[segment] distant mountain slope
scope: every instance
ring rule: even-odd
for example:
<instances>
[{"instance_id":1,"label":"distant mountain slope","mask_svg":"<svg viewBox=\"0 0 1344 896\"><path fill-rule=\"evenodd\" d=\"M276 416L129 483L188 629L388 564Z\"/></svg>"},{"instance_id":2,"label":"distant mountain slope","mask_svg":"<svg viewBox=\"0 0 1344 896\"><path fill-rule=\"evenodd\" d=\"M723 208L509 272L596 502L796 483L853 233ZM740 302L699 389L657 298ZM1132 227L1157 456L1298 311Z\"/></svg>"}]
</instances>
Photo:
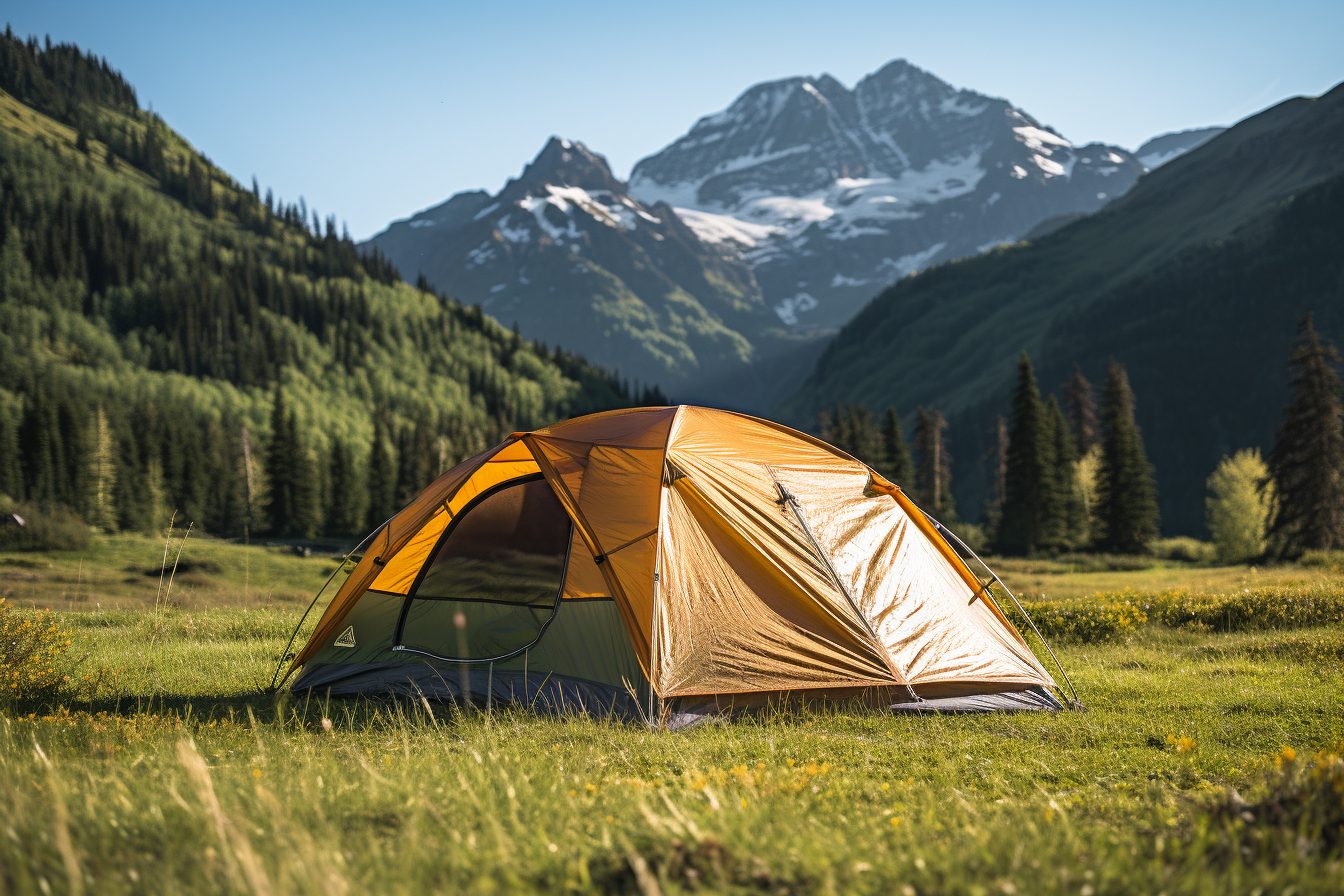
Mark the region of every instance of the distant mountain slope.
<instances>
[{"instance_id":1,"label":"distant mountain slope","mask_svg":"<svg viewBox=\"0 0 1344 896\"><path fill-rule=\"evenodd\" d=\"M754 357L756 343L769 342L772 330L782 329L763 303L753 273L734 254L700 240L667 205L634 200L601 157L579 143L552 137L525 170L493 196L480 191L458 194L442 204L389 227L369 241L411 277L418 274L507 324L516 322L525 335L566 346L645 382L654 381L684 393L686 383L725 373L740 375Z\"/></svg>"},{"instance_id":2,"label":"distant mountain slope","mask_svg":"<svg viewBox=\"0 0 1344 896\"><path fill-rule=\"evenodd\" d=\"M1344 85L1317 99L1292 99L1245 120L1193 151L1143 177L1133 191L1097 214L1064 227L1031 244L940 267L896 285L876 298L828 346L810 379L788 406L790 415L805 421L821 407L841 400L902 407L937 406L952 414L962 507L981 507L984 494L985 437L993 417L1005 408L1015 355L1026 350L1040 361L1042 382L1053 388L1076 361L1097 382L1109 356L1127 363L1139 403L1140 420L1159 478L1165 524L1170 531L1191 532L1202 529L1202 483L1221 453L1249 445L1269 446L1286 393L1284 363L1297 316L1314 309L1321 329L1336 341L1344 337L1344 99Z\"/></svg>"},{"instance_id":3,"label":"distant mountain slope","mask_svg":"<svg viewBox=\"0 0 1344 896\"><path fill-rule=\"evenodd\" d=\"M104 61L66 45L43 47L7 32L0 40L0 496L65 504L88 513L91 452L122 468L117 514L125 524L164 524L144 502L159 502L218 532L240 532L240 430L255 434L255 502L259 502L272 399L279 389L295 413L306 464L315 467L315 503L329 504L333 459L339 446L346 487L361 500L376 415L391 437L411 439L416 449L390 453L393 477L422 485L442 464L483 448L508 431L578 412L627 403L615 379L576 357L544 352L474 310L407 285L381 256L362 256L331 220L311 223L308 210L243 189L138 103L133 88ZM350 517L343 532L361 530L364 520Z\"/></svg>"},{"instance_id":4,"label":"distant mountain slope","mask_svg":"<svg viewBox=\"0 0 1344 896\"><path fill-rule=\"evenodd\" d=\"M1224 131L1224 127L1207 127L1163 134L1148 140L1133 152L1145 169L1151 170L1161 166L1190 151L1197 148Z\"/></svg>"},{"instance_id":5,"label":"distant mountain slope","mask_svg":"<svg viewBox=\"0 0 1344 896\"><path fill-rule=\"evenodd\" d=\"M703 117L681 138L635 165L629 185L614 177L603 158L580 144L553 139L523 173L495 195L469 191L388 227L370 241L410 278L422 273L433 286L478 304L506 324L516 321L522 333L578 350L634 379L662 383L680 396L760 410L792 389L819 344L884 286L926 267L1019 239L1043 223L1090 213L1129 189L1145 168L1121 147L1073 144L1011 103L950 85L904 61L897 60L848 89L830 76L793 78L752 86L724 111Z\"/></svg>"},{"instance_id":6,"label":"distant mountain slope","mask_svg":"<svg viewBox=\"0 0 1344 896\"><path fill-rule=\"evenodd\" d=\"M1129 189L1144 169L1125 149L1102 145L1077 146L1007 101L956 88L905 61L897 59L849 89L830 76L792 78L752 86L724 111L699 119L685 136L634 166L630 191L643 202L668 202L706 241L736 247L757 275L767 301L785 323L802 328L834 328L846 322L879 289L917 270L1015 240L1046 219L1094 211Z\"/></svg>"}]
</instances>

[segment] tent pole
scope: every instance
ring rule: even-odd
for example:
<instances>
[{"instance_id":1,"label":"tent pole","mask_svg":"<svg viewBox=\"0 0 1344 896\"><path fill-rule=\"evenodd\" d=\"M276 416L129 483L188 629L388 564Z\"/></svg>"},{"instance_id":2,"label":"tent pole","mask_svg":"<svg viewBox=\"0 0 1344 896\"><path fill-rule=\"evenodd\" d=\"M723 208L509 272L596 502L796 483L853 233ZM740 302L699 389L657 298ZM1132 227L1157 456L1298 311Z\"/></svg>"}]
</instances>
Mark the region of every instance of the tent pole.
<instances>
[{"instance_id":1,"label":"tent pole","mask_svg":"<svg viewBox=\"0 0 1344 896\"><path fill-rule=\"evenodd\" d=\"M353 548L348 552L315 595L296 625L284 649L281 653L270 688L271 692L276 690L281 683L280 678L281 669L289 655L299 631L316 604L335 577L346 565L354 555L364 549L372 538L385 528L391 520L391 516L381 526L371 531Z\"/></svg>"},{"instance_id":2,"label":"tent pole","mask_svg":"<svg viewBox=\"0 0 1344 896\"><path fill-rule=\"evenodd\" d=\"M996 583L1003 589L1019 612L1042 643L1051 659L1059 670L1070 692L1072 705L1076 710L1085 708L1079 699L1075 688L1060 661L1047 640L1011 590L985 561L958 536L931 515L921 509L922 513L930 520L938 531L951 539L975 560L990 575L992 583ZM992 595L987 586L982 589L991 600Z\"/></svg>"},{"instance_id":3,"label":"tent pole","mask_svg":"<svg viewBox=\"0 0 1344 896\"><path fill-rule=\"evenodd\" d=\"M650 653L649 670L649 686L648 709L650 724L656 728L661 728L660 712L655 714L656 686L655 688L658 641L658 601L660 589L660 567L661 551L659 548L655 565L651 606ZM657 709L661 709L661 701Z\"/></svg>"}]
</instances>

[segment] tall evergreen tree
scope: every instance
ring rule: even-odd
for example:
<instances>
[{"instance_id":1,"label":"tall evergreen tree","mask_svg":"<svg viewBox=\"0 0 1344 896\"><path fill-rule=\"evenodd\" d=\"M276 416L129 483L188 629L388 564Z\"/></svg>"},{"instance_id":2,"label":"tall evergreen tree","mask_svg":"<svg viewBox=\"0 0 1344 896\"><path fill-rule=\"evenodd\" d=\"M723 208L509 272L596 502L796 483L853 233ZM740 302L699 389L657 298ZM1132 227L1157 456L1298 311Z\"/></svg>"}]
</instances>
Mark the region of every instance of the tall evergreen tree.
<instances>
[{"instance_id":1,"label":"tall evergreen tree","mask_svg":"<svg viewBox=\"0 0 1344 896\"><path fill-rule=\"evenodd\" d=\"M1269 528L1270 551L1281 557L1299 557L1306 550L1344 548L1344 408L1341 404L1341 382L1335 367L1341 362L1338 349L1318 337L1312 315L1306 315L1298 325L1298 340L1289 359L1293 393L1268 464L1277 492L1277 507Z\"/></svg>"},{"instance_id":2,"label":"tall evergreen tree","mask_svg":"<svg viewBox=\"0 0 1344 896\"><path fill-rule=\"evenodd\" d=\"M1080 479L1077 455L1069 424L1058 401L1052 395L1047 404L1054 439L1053 468L1055 479L1052 498L1054 502L1052 527L1053 547L1062 550L1070 550L1086 546L1089 533L1088 513L1083 485Z\"/></svg>"},{"instance_id":3,"label":"tall evergreen tree","mask_svg":"<svg viewBox=\"0 0 1344 896\"><path fill-rule=\"evenodd\" d=\"M243 472L238 456L238 422L227 415L221 422L210 421L205 428L205 442L209 468L211 472L207 502L207 527L209 531L229 534L242 532L245 514Z\"/></svg>"},{"instance_id":4,"label":"tall evergreen tree","mask_svg":"<svg viewBox=\"0 0 1344 896\"><path fill-rule=\"evenodd\" d=\"M819 410L817 417L816 433L820 439L838 447L836 420L835 415L831 408L825 407Z\"/></svg>"},{"instance_id":5,"label":"tall evergreen tree","mask_svg":"<svg viewBox=\"0 0 1344 896\"><path fill-rule=\"evenodd\" d=\"M1067 416L1076 453L1080 456L1086 454L1098 441L1098 421L1092 386L1083 373L1079 365L1075 363L1070 380L1064 387L1064 410Z\"/></svg>"},{"instance_id":6,"label":"tall evergreen tree","mask_svg":"<svg viewBox=\"0 0 1344 896\"><path fill-rule=\"evenodd\" d=\"M881 471L890 481L898 485L913 484L915 480L915 469L912 455L904 437L899 415L894 407L888 407L884 414L881 433L882 451L884 466Z\"/></svg>"},{"instance_id":7,"label":"tall evergreen tree","mask_svg":"<svg viewBox=\"0 0 1344 896\"><path fill-rule=\"evenodd\" d=\"M1101 418L1101 461L1097 487L1096 546L1102 550L1127 554L1146 553L1158 534L1158 512L1154 472L1145 452L1140 431L1135 420L1135 402L1125 369L1113 360L1108 368Z\"/></svg>"},{"instance_id":8,"label":"tall evergreen tree","mask_svg":"<svg viewBox=\"0 0 1344 896\"><path fill-rule=\"evenodd\" d=\"M1025 353L1019 359L1017 380L1012 405L1003 502L994 541L997 552L1013 555L1027 555L1053 546L1057 522L1055 494L1054 436L1045 404L1042 399L1031 358Z\"/></svg>"},{"instance_id":9,"label":"tall evergreen tree","mask_svg":"<svg viewBox=\"0 0 1344 896\"><path fill-rule=\"evenodd\" d=\"M274 533L284 533L293 517L294 503L290 465L294 458L294 446L289 443L288 415L282 389L277 385L273 394L269 441L266 450L265 469L268 486L267 514L268 528Z\"/></svg>"},{"instance_id":10,"label":"tall evergreen tree","mask_svg":"<svg viewBox=\"0 0 1344 896\"><path fill-rule=\"evenodd\" d=\"M19 409L18 402L4 401L7 396L0 392L0 496L16 499L23 497L24 486L20 461L19 432Z\"/></svg>"},{"instance_id":11,"label":"tall evergreen tree","mask_svg":"<svg viewBox=\"0 0 1344 896\"><path fill-rule=\"evenodd\" d=\"M57 501L62 454L55 396L47 383L43 382L34 386L31 400L26 407L19 436L21 462L23 466L22 475L27 487L24 497L42 505Z\"/></svg>"},{"instance_id":12,"label":"tall evergreen tree","mask_svg":"<svg viewBox=\"0 0 1344 896\"><path fill-rule=\"evenodd\" d=\"M952 459L947 449L945 435L948 424L940 411L920 407L917 412L914 440L916 462L914 482L916 499L925 510L943 522L947 522L955 518L955 507L951 490L952 473L951 468Z\"/></svg>"},{"instance_id":13,"label":"tall evergreen tree","mask_svg":"<svg viewBox=\"0 0 1344 896\"><path fill-rule=\"evenodd\" d=\"M266 450L266 468L268 487L267 519L271 533L286 537L305 537L311 534L314 520L313 506L316 500L313 462L300 441L296 418L287 406L282 389L277 385L273 398L270 439Z\"/></svg>"},{"instance_id":14,"label":"tall evergreen tree","mask_svg":"<svg viewBox=\"0 0 1344 896\"><path fill-rule=\"evenodd\" d=\"M289 438L295 450L295 461L292 467L293 473L294 517L288 531L289 535L299 538L312 538L319 532L322 523L321 478L324 465L316 450L305 445L299 430L296 416L292 411L289 418Z\"/></svg>"},{"instance_id":15,"label":"tall evergreen tree","mask_svg":"<svg viewBox=\"0 0 1344 896\"><path fill-rule=\"evenodd\" d=\"M361 498L365 492L359 479L351 449L345 442L335 441L330 454L330 498L326 529L329 534L341 536L355 535L362 529L365 521L365 512Z\"/></svg>"},{"instance_id":16,"label":"tall evergreen tree","mask_svg":"<svg viewBox=\"0 0 1344 896\"><path fill-rule=\"evenodd\" d=\"M885 466L885 458L882 434L871 412L865 407L857 405L840 405L834 411L832 431L823 437L842 450L859 460L879 469Z\"/></svg>"},{"instance_id":17,"label":"tall evergreen tree","mask_svg":"<svg viewBox=\"0 0 1344 896\"><path fill-rule=\"evenodd\" d=\"M117 468L116 445L105 410L101 406L96 409L93 421L92 450L89 455L89 467L86 478L87 492L84 504L84 515L87 522L105 531L114 531L117 527L116 488Z\"/></svg>"},{"instance_id":18,"label":"tall evergreen tree","mask_svg":"<svg viewBox=\"0 0 1344 896\"><path fill-rule=\"evenodd\" d=\"M375 416L373 437L370 451L366 481L369 501L365 528L371 530L380 525L394 514L398 506L396 499L396 477L394 461L389 452L389 436L384 415L380 413Z\"/></svg>"},{"instance_id":19,"label":"tall evergreen tree","mask_svg":"<svg viewBox=\"0 0 1344 896\"><path fill-rule=\"evenodd\" d=\"M252 449L250 429L244 424L239 431L239 459L243 496L242 505L243 509L242 532L245 542L249 541L252 532L260 518L260 485L256 462Z\"/></svg>"},{"instance_id":20,"label":"tall evergreen tree","mask_svg":"<svg viewBox=\"0 0 1344 896\"><path fill-rule=\"evenodd\" d=\"M1008 426L1005 418L1001 415L995 419L992 435L992 442L990 461L990 475L992 489L985 508L985 530L991 537L995 537L999 527L1006 489L1008 449L1009 445Z\"/></svg>"}]
</instances>

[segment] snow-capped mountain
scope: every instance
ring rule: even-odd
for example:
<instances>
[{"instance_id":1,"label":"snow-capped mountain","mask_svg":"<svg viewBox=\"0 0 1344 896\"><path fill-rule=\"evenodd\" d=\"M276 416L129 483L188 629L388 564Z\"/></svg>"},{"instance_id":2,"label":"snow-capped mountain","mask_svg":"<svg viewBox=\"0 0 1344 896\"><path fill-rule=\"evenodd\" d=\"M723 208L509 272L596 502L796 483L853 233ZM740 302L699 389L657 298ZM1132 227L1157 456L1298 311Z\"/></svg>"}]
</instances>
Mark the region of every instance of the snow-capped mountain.
<instances>
[{"instance_id":1,"label":"snow-capped mountain","mask_svg":"<svg viewBox=\"0 0 1344 896\"><path fill-rule=\"evenodd\" d=\"M1145 167L1126 149L1098 144L1078 146L1007 101L954 87L901 59L864 78L851 90L830 76L793 78L752 86L725 110L699 119L685 136L634 166L629 191L642 202L666 202L708 243L735 248L753 270L767 300L783 323L800 329L833 328L844 323L881 288L919 269L1018 239L1043 220L1093 211L1132 186Z\"/></svg>"},{"instance_id":2,"label":"snow-capped mountain","mask_svg":"<svg viewBox=\"0 0 1344 896\"><path fill-rule=\"evenodd\" d=\"M1225 127L1207 127L1163 134L1148 140L1133 153L1147 170L1155 169L1202 145L1224 131Z\"/></svg>"},{"instance_id":3,"label":"snow-capped mountain","mask_svg":"<svg viewBox=\"0 0 1344 896\"><path fill-rule=\"evenodd\" d=\"M755 347L779 322L764 304L751 268L730 248L701 240L667 204L632 199L605 159L579 143L552 137L525 170L493 196L483 191L465 192L389 227L371 240L409 278L422 273L436 288L483 309L505 324L517 324L524 335L575 351L640 381L676 387L688 381L742 370L753 360Z\"/></svg>"},{"instance_id":4,"label":"snow-capped mountain","mask_svg":"<svg viewBox=\"0 0 1344 896\"><path fill-rule=\"evenodd\" d=\"M1143 172L1213 136L1210 131L1163 135L1134 153L1104 144L1077 145L1010 102L953 86L901 59L847 87L829 75L791 78L752 86L723 111L702 118L681 138L635 165L628 185L615 176L604 159L580 144L553 138L523 172L494 195L472 190L390 226L371 240L410 278L423 273L437 289L477 304L506 324L517 323L524 334L582 352L634 379L661 384L683 398L749 390L757 407L799 375L810 350L889 284L926 267L1055 230L1128 191Z\"/></svg>"}]
</instances>

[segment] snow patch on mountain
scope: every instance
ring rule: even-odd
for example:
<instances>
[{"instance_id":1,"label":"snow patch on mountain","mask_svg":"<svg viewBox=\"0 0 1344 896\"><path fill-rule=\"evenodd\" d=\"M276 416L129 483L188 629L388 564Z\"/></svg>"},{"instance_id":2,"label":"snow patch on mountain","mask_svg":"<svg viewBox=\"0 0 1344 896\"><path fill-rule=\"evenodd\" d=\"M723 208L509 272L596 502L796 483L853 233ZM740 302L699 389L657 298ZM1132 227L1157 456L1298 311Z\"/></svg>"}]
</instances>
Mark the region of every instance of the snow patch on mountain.
<instances>
[{"instance_id":1,"label":"snow patch on mountain","mask_svg":"<svg viewBox=\"0 0 1344 896\"><path fill-rule=\"evenodd\" d=\"M788 325L793 326L799 323L799 314L815 309L818 304L817 299L808 292L800 292L781 301L774 306L774 310L782 322Z\"/></svg>"},{"instance_id":2,"label":"snow patch on mountain","mask_svg":"<svg viewBox=\"0 0 1344 896\"><path fill-rule=\"evenodd\" d=\"M744 248L752 248L779 232L779 228L766 224L761 224L745 221L728 214L719 214L691 208L677 207L674 211L692 230L703 241L713 244L731 243Z\"/></svg>"},{"instance_id":3,"label":"snow patch on mountain","mask_svg":"<svg viewBox=\"0 0 1344 896\"><path fill-rule=\"evenodd\" d=\"M895 275L895 279L899 279L914 273L927 266L932 259L947 246L945 242L938 242L921 251L909 254L896 259L885 259L880 263L880 268Z\"/></svg>"},{"instance_id":4,"label":"snow patch on mountain","mask_svg":"<svg viewBox=\"0 0 1344 896\"><path fill-rule=\"evenodd\" d=\"M644 203L667 202L707 242L733 242L753 249L772 239L789 240L818 224L832 240L882 232L863 227L863 223L877 219L917 219L920 207L973 192L986 173L979 150L973 150L960 158L932 160L921 169L909 169L891 177L837 177L828 188L800 196L772 194L760 190L747 193L731 209L713 201L694 206L686 203L695 199L694 185L686 182L664 185L645 180L632 182L631 192Z\"/></svg>"},{"instance_id":5,"label":"snow patch on mountain","mask_svg":"<svg viewBox=\"0 0 1344 896\"><path fill-rule=\"evenodd\" d=\"M1022 143L1032 150L1041 150L1048 146L1056 146L1070 148L1074 145L1060 136L1049 131L1033 126L1019 126L1012 129Z\"/></svg>"}]
</instances>

